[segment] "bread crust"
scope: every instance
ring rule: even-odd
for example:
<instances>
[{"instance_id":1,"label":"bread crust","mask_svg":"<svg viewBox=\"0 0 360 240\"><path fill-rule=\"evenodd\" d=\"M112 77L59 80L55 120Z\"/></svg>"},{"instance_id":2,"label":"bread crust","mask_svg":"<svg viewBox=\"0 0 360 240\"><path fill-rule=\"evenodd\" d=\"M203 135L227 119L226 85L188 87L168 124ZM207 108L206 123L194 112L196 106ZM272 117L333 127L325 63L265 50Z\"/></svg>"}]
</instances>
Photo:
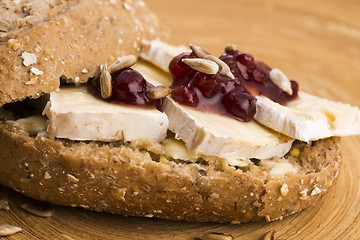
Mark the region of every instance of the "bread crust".
<instances>
[{"instance_id":1,"label":"bread crust","mask_svg":"<svg viewBox=\"0 0 360 240\"><path fill-rule=\"evenodd\" d=\"M236 223L265 219L269 221L281 218L301 210L315 203L333 183L337 176L341 163L339 138L330 138L310 143L297 143L293 146L301 150L300 158L286 156L287 160L299 167L298 173L287 173L284 177L270 178L265 176L266 169L255 164L246 169L239 169L230 166L220 167L216 164L186 163L177 162L164 158L160 150L152 150L119 142L107 144L95 142L78 142L66 140L53 140L43 136L30 137L28 133L14 121L3 121L0 126L0 183L31 197L56 204L70 206L78 206L98 211L103 211L130 216L141 216L167 219L206 222L229 222ZM285 183L289 191L284 190Z\"/></svg>"},{"instance_id":2,"label":"bread crust","mask_svg":"<svg viewBox=\"0 0 360 240\"><path fill-rule=\"evenodd\" d=\"M82 83L87 81L89 77L93 77L99 74L99 65L106 63L111 64L117 57L132 54L138 57L141 39L151 39L161 36L157 18L150 12L142 0L125 1L121 0L73 0L65 1L43 0L33 0L25 4L22 0L17 4L5 1L0 7L0 106L10 102L20 100L27 97L36 98L43 94L56 90L59 86L61 76L69 82ZM37 57L35 62L32 56L31 65L25 62L26 54L33 54Z\"/></svg>"}]
</instances>

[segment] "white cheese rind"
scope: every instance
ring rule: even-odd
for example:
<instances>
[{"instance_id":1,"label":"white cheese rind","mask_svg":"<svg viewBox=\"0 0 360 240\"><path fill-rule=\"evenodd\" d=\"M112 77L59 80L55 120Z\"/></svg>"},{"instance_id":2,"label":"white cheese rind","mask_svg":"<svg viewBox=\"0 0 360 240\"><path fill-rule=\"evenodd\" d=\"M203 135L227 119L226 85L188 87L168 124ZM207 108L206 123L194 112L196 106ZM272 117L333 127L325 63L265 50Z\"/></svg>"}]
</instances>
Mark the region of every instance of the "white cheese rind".
<instances>
[{"instance_id":1,"label":"white cheese rind","mask_svg":"<svg viewBox=\"0 0 360 240\"><path fill-rule=\"evenodd\" d=\"M168 120L166 115L153 108L151 109L127 106L116 104L106 102L93 96L87 91L86 87L66 87L54 92L50 93L50 106L45 111L49 119L48 130L49 135L53 137L75 140L117 141L118 140L131 141L137 139L155 139L158 141L165 139L168 126Z\"/></svg>"},{"instance_id":2,"label":"white cheese rind","mask_svg":"<svg viewBox=\"0 0 360 240\"><path fill-rule=\"evenodd\" d=\"M142 51L141 49L140 56L141 58L150 62L159 67L165 71L169 71L168 67L172 59L176 56L184 52L186 52L190 51L187 47L182 45L178 46L173 46L159 40L160 39L156 39L151 41L143 40L142 45L143 43Z\"/></svg>"},{"instance_id":3,"label":"white cheese rind","mask_svg":"<svg viewBox=\"0 0 360 240\"><path fill-rule=\"evenodd\" d=\"M263 96L257 96L257 109L254 118L260 123L279 132L296 139L307 142L334 136L343 136L356 135L360 134L360 112L358 108L345 103L337 102L314 96L304 92L298 92L299 96L298 99L291 101L285 106L278 104Z\"/></svg>"},{"instance_id":4,"label":"white cheese rind","mask_svg":"<svg viewBox=\"0 0 360 240\"><path fill-rule=\"evenodd\" d=\"M175 133L177 138L183 140L190 151L201 155L214 156L227 159L248 159L252 158L265 159L270 158L275 156L282 157L290 150L293 140L264 127L253 121L245 123L228 117L212 113L199 111L179 104L170 98L166 98L164 102L163 110L167 115L169 119L169 129Z\"/></svg>"},{"instance_id":5,"label":"white cheese rind","mask_svg":"<svg viewBox=\"0 0 360 240\"><path fill-rule=\"evenodd\" d=\"M140 59L136 64L132 66L133 69L139 72L143 76L146 81L156 86L162 85L166 86L170 86L172 84L172 80L170 74L160 69L155 67L151 64L150 63Z\"/></svg>"}]
</instances>

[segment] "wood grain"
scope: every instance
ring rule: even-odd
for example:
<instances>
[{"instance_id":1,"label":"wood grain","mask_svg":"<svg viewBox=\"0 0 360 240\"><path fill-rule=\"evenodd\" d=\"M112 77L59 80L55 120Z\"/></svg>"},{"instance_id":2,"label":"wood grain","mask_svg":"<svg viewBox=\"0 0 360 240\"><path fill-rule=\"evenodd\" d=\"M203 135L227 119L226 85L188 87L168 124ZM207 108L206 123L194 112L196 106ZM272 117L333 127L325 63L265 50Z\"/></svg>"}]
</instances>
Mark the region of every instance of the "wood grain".
<instances>
[{"instance_id":1,"label":"wood grain","mask_svg":"<svg viewBox=\"0 0 360 240\"><path fill-rule=\"evenodd\" d=\"M299 81L301 89L320 96L338 100L360 106L360 4L357 0L282 1L250 0L244 1L192 0L175 1L149 0L148 5L158 14L162 23L168 26L172 33L169 42L176 44L193 43L202 46L215 54L220 54L227 43L235 43L242 51L252 53L256 59L266 61L270 66L282 69L290 78ZM190 223L118 216L79 209L55 206L55 217L45 219L33 216L20 210L18 205L24 198L18 194L5 188L0 188L10 199L10 212L0 210L0 224L7 223L23 227L23 231L5 239L181 239L193 239L209 232L218 232L229 233L236 239L259 239L270 230L275 230L277 239L360 239L360 137L347 137L342 139L342 147L344 166L336 184L316 206L282 220L269 223L263 222L238 224Z\"/></svg>"}]
</instances>

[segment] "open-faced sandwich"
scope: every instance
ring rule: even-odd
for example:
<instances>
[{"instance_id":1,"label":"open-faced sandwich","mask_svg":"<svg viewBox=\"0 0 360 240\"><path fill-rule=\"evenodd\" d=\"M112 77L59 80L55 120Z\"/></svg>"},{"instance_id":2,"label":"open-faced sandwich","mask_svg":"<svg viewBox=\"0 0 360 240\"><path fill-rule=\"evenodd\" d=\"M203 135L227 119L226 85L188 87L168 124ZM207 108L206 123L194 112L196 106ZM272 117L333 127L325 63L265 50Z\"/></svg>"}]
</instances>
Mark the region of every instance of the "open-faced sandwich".
<instances>
[{"instance_id":1,"label":"open-faced sandwich","mask_svg":"<svg viewBox=\"0 0 360 240\"><path fill-rule=\"evenodd\" d=\"M229 222L235 223L265 219L271 221L299 211L315 203L336 180L341 164L339 136L360 134L360 110L356 107L320 98L301 91L297 82L289 80L282 71L254 59L250 54L242 53L233 45L227 46L222 56L216 57L199 46L175 47L154 39L161 33L156 20L141 0L33 1L6 2L7 7L0 5L0 41L0 183L33 198L61 205L86 208L130 216L139 216L188 221Z\"/></svg>"}]
</instances>

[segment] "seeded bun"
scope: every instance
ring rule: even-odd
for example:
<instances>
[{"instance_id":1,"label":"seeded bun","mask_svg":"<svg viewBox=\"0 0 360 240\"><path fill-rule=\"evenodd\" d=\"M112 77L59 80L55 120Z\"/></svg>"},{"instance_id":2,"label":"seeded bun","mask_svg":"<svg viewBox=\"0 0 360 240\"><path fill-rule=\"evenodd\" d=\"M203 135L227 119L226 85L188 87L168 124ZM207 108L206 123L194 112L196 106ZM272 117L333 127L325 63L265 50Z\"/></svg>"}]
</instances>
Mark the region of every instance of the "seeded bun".
<instances>
[{"instance_id":1,"label":"seeded bun","mask_svg":"<svg viewBox=\"0 0 360 240\"><path fill-rule=\"evenodd\" d=\"M81 83L98 74L100 64L115 62L117 57L130 54L138 56L141 40L159 37L161 33L159 29L157 18L149 11L142 0L127 1L123 0L71 0L67 1L41 0L23 1L0 1L0 106L6 103L23 99L27 97L38 98L41 94L52 92L60 86L60 76L64 80L70 82Z\"/></svg>"},{"instance_id":2,"label":"seeded bun","mask_svg":"<svg viewBox=\"0 0 360 240\"><path fill-rule=\"evenodd\" d=\"M162 143L142 140L106 143L91 141L75 141L50 138L46 131L46 118L40 115L44 106L43 99L31 100L23 98L37 98L60 87L60 78L67 82L80 84L99 74L99 64L115 62L116 57L130 54L138 56L140 41L159 37L160 31L155 18L141 0L74 0L66 1L40 0L22 1L5 1L0 4L0 183L33 198L65 206L80 207L130 216L139 216L178 220L205 222L226 222L239 223L244 221L275 220L299 211L315 203L333 183L337 176L341 163L339 138L330 138L309 143L295 142L292 148L294 153L272 161L284 161L295 168L296 172L274 175L270 167L255 159L246 167L234 167L215 157L210 162L200 158L193 162L169 157ZM169 131L168 138L174 138Z\"/></svg>"},{"instance_id":3,"label":"seeded bun","mask_svg":"<svg viewBox=\"0 0 360 240\"><path fill-rule=\"evenodd\" d=\"M286 155L284 159L299 169L296 173L290 173L277 177L271 177L271 170L255 160L247 167L239 168L230 166L217 161L207 163L200 161L194 163L176 160L166 157L163 144L151 142L136 141L131 143L117 142L107 143L93 142L82 142L66 140L53 140L48 137L41 124L34 124L33 117L31 121L15 119L12 113L3 111L0 126L0 183L31 197L56 204L68 206L78 206L98 211L103 211L130 216L140 216L179 220L206 222L230 222L235 223L265 219L269 221L281 218L301 210L315 203L328 189L333 183L337 176L341 163L339 138L330 138L310 143L295 142L292 149L298 149L298 156ZM41 115L34 119L41 119Z\"/></svg>"}]
</instances>

